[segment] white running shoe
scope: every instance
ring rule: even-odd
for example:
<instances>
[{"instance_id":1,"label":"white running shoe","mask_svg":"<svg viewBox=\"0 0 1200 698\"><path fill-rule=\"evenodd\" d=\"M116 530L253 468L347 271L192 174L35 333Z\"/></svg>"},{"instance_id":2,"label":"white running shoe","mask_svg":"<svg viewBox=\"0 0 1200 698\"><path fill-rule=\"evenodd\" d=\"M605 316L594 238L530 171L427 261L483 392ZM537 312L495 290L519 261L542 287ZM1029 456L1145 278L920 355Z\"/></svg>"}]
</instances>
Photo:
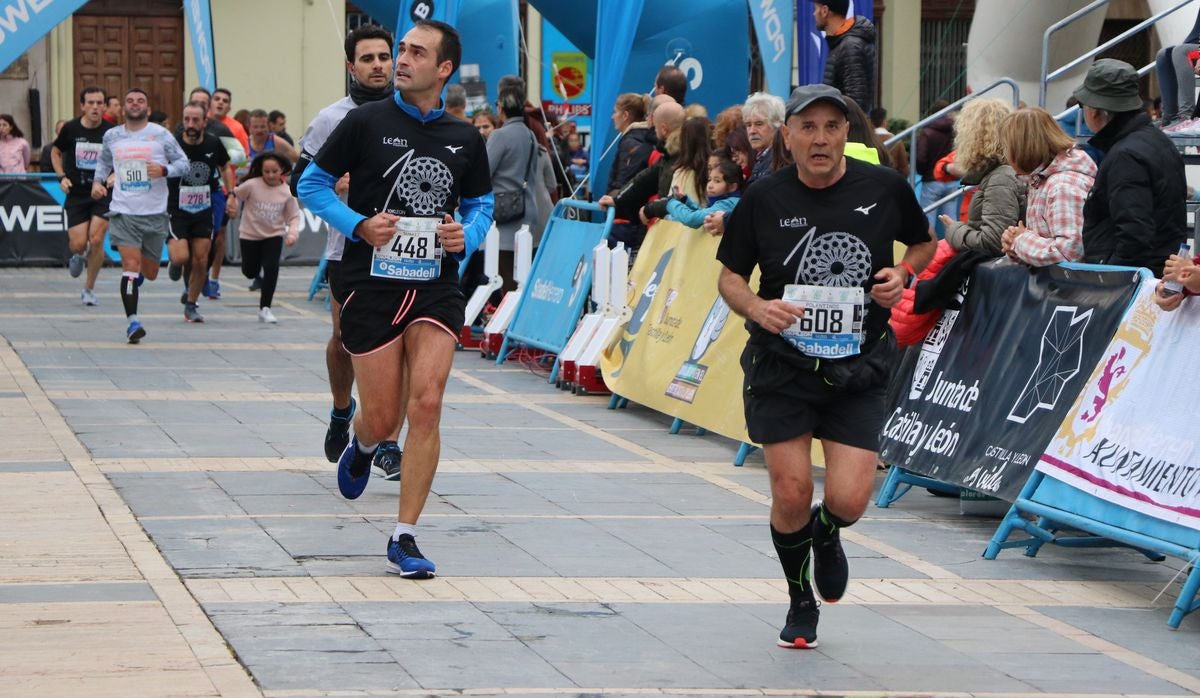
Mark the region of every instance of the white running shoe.
<instances>
[{"instance_id":1,"label":"white running shoe","mask_svg":"<svg viewBox=\"0 0 1200 698\"><path fill-rule=\"evenodd\" d=\"M270 307L262 307L260 310L258 315L260 322L275 324L278 322L276 317L273 314Z\"/></svg>"},{"instance_id":2,"label":"white running shoe","mask_svg":"<svg viewBox=\"0 0 1200 698\"><path fill-rule=\"evenodd\" d=\"M93 291L85 288L81 292L80 296L81 300L85 306L98 306L99 302L97 297Z\"/></svg>"}]
</instances>

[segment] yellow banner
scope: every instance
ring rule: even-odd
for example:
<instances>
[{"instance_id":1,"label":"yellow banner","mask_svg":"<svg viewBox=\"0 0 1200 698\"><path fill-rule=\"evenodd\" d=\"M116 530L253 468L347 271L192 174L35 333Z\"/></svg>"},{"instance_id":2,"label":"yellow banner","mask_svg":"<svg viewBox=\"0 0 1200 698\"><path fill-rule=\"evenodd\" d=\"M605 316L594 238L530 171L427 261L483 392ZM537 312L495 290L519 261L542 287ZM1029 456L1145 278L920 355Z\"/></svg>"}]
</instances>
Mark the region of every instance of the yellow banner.
<instances>
[{"instance_id":1,"label":"yellow banner","mask_svg":"<svg viewBox=\"0 0 1200 698\"><path fill-rule=\"evenodd\" d=\"M741 395L743 378L739 360L748 338L743 319L731 312L718 293L717 282L721 265L715 258L720 239L673 221L660 221L650 228L631 272L627 304L633 313L601 358L601 370L606 384L613 392L625 398L729 438L748 443ZM757 271L750 285L757 288Z\"/></svg>"}]
</instances>

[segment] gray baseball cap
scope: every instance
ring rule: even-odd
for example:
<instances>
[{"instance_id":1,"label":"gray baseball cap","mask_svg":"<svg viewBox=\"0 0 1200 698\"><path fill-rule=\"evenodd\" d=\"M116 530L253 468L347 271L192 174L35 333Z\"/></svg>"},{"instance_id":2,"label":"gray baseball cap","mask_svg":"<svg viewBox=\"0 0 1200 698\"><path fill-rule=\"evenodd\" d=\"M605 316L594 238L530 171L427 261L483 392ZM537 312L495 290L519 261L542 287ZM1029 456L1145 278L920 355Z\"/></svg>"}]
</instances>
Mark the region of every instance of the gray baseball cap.
<instances>
[{"instance_id":1,"label":"gray baseball cap","mask_svg":"<svg viewBox=\"0 0 1200 698\"><path fill-rule=\"evenodd\" d=\"M831 86L823 84L813 84L798 87L793 91L786 104L785 120L791 116L799 113L818 101L826 101L836 106L848 115L848 108L841 92L837 89Z\"/></svg>"},{"instance_id":2,"label":"gray baseball cap","mask_svg":"<svg viewBox=\"0 0 1200 698\"><path fill-rule=\"evenodd\" d=\"M1139 93L1137 71L1128 63L1113 59L1102 59L1096 61L1087 72L1083 84L1072 93L1081 105L1112 112L1125 112L1143 109L1143 101Z\"/></svg>"}]
</instances>

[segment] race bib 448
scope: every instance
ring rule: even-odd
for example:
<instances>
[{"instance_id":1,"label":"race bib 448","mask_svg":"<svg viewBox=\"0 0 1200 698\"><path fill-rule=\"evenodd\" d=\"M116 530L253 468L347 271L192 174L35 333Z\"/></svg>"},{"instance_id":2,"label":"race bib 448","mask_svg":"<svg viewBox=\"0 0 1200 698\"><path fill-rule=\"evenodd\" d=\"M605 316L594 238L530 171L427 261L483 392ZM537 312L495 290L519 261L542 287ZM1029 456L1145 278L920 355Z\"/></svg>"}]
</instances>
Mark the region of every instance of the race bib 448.
<instances>
[{"instance_id":1,"label":"race bib 448","mask_svg":"<svg viewBox=\"0 0 1200 698\"><path fill-rule=\"evenodd\" d=\"M443 251L437 236L437 228L440 218L401 218L396 224L394 237L387 243L374 249L371 270L371 276L402 281L430 281L440 277Z\"/></svg>"}]
</instances>

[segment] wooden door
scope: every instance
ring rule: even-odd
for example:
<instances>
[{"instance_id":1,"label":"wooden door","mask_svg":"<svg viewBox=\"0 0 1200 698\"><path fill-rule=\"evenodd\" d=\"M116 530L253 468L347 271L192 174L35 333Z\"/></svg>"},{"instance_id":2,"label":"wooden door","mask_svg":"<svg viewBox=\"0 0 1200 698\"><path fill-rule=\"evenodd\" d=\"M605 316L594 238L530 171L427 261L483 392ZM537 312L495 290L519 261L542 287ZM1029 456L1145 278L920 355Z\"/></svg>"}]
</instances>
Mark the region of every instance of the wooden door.
<instances>
[{"instance_id":1,"label":"wooden door","mask_svg":"<svg viewBox=\"0 0 1200 698\"><path fill-rule=\"evenodd\" d=\"M99 84L107 94L121 96L128 85L128 19L123 17L77 16L74 21L75 48L74 52L75 74L75 96L86 86Z\"/></svg>"},{"instance_id":2,"label":"wooden door","mask_svg":"<svg viewBox=\"0 0 1200 698\"><path fill-rule=\"evenodd\" d=\"M75 94L85 86L96 84L103 87L107 94L122 97L130 87L139 87L147 92L151 109L166 112L172 124L179 123L184 95L183 29L181 16L158 16L144 17L76 14L74 18L75 46Z\"/></svg>"}]
</instances>

